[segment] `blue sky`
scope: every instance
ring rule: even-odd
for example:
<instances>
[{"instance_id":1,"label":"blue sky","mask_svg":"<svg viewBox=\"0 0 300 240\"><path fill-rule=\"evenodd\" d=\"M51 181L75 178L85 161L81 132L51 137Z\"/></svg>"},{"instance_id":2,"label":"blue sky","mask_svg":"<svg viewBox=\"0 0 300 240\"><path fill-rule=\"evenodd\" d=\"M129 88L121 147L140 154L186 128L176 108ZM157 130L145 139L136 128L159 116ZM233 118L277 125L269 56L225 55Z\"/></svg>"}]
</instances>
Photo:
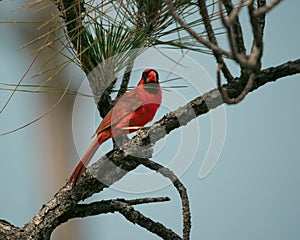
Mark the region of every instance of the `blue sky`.
<instances>
[{"instance_id":1,"label":"blue sky","mask_svg":"<svg viewBox=\"0 0 300 240\"><path fill-rule=\"evenodd\" d=\"M300 193L299 186L300 178L299 143L300 131L299 127L300 117L298 91L300 87L299 76L292 76L268 84L247 96L243 102L235 106L225 106L226 120L226 134L222 151L216 166L206 178L199 179L199 170L208 148L212 131L212 114L207 114L194 121L190 125L172 133L161 145L169 150L161 151L158 146L158 156L153 160L164 163L167 153L173 154L172 147L179 145L180 149L193 144L194 139L200 144L196 150L191 163L186 171L180 177L187 188L191 200L192 218L192 239L216 240L221 239L300 239ZM54 118L59 122L62 112L58 109L42 120L18 132L0 138L1 165L3 170L0 178L1 190L0 217L20 227L27 222L40 208L64 183L76 162L82 154L77 146L78 154L75 150L73 137L62 139L54 133L49 144L49 132L44 130ZM268 15L265 30L265 46L263 60L263 68L278 65L289 60L294 60L300 57L298 22L300 21L298 11L300 5L299 1L284 1ZM1 83L16 83L25 72L33 56L27 48L16 52L17 48L28 41L24 36L31 26L24 24L0 23L0 30L3 34L0 39L0 57ZM107 199L115 197L134 198L149 196L169 196L173 199L170 203L154 204L136 207L146 215L158 220L179 233L181 228L180 203L177 194L171 185L141 193L143 180L139 180L140 184L130 187L130 191L122 190L122 183L94 196L93 200ZM157 237L128 222L120 214L109 214L90 218L71 221L70 225L75 224L79 228L78 239L117 239L121 236L125 239L158 239ZM45 110L44 100L39 96L18 93L0 115L1 133L15 128L31 120ZM52 144L57 144L57 148L65 154L64 150L59 148L63 141L68 141L71 150L69 163L52 166L52 158L48 148ZM211 56L191 54L189 56L202 66L203 71L207 73L206 80L215 78L216 65ZM20 14L10 11L16 3L2 1L0 9L1 21L5 20L27 19L26 15L30 10L22 9ZM190 99L198 93L190 87L190 91L183 89L178 93L182 98L180 104ZM63 129L71 133L72 129L72 117L63 120L66 125ZM10 92L0 90L1 107ZM81 114L89 118L89 113L96 114L93 104L88 103L92 107ZM71 115L73 110L72 97L68 97L65 104L70 107ZM158 112L157 120L163 116L169 106L167 105ZM96 126L84 126L87 136ZM82 140L87 147L90 140L85 135ZM110 148L109 143L100 149L104 152ZM154 174L155 181L164 181L161 177ZM154 66L159 59L150 60L150 64ZM138 168L137 174L147 172L142 168ZM196 130L200 132L199 139L193 134ZM164 92L165 99L173 97ZM38 69L32 69L30 77ZM53 239L59 240L55 232ZM191 136L187 141L184 134ZM196 80L190 85L198 85ZM28 82L37 81L27 78ZM125 178L124 183L131 180ZM136 84L137 79L131 82ZM94 121L100 121L95 117Z\"/></svg>"}]
</instances>

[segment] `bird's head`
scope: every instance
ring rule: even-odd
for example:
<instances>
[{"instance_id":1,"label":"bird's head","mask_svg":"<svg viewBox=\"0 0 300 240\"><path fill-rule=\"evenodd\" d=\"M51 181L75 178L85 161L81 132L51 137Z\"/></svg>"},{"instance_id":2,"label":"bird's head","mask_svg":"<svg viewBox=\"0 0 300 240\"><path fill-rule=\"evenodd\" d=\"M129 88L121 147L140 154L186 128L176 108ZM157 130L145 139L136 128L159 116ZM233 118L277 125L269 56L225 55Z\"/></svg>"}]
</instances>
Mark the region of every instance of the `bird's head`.
<instances>
[{"instance_id":1,"label":"bird's head","mask_svg":"<svg viewBox=\"0 0 300 240\"><path fill-rule=\"evenodd\" d=\"M151 93L157 93L158 89L159 87L160 89L159 82L159 75L157 71L153 69L147 69L143 71L141 80L140 81L138 85L139 86L141 86L145 88L145 90Z\"/></svg>"},{"instance_id":2,"label":"bird's head","mask_svg":"<svg viewBox=\"0 0 300 240\"><path fill-rule=\"evenodd\" d=\"M144 84L151 83L158 83L159 79L159 76L157 71L153 69L148 69L144 70L142 74L142 78L144 82Z\"/></svg>"}]
</instances>

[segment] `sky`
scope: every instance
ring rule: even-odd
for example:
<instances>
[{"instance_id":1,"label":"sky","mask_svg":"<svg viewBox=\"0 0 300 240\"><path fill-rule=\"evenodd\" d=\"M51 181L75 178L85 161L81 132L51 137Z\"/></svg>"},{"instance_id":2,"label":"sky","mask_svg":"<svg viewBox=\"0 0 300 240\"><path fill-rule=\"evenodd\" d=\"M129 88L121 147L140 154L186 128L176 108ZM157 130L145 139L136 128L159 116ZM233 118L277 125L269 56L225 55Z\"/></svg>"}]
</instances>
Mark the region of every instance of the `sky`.
<instances>
[{"instance_id":1,"label":"sky","mask_svg":"<svg viewBox=\"0 0 300 240\"><path fill-rule=\"evenodd\" d=\"M238 105L222 106L200 117L189 124L171 133L167 138L156 145L153 160L168 166L178 174L188 190L192 213L192 239L216 240L221 239L300 239L300 192L299 187L300 177L299 144L300 130L298 124L300 120L300 111L298 103L299 76L291 76L269 83L250 94ZM18 132L0 137L1 167L0 183L1 191L0 217L20 227L28 222L65 182L72 169L89 144L91 135L99 120L93 100L77 96L73 105L74 97L68 96L66 102L70 112L70 117L64 119L63 131L68 131L70 136L66 139L44 129L49 127L49 121L57 121L59 125L62 114L60 110L54 110L50 115ZM87 200L92 201L119 197L130 199L148 196L170 196L171 202L135 207L145 214L173 229L180 235L181 229L180 200L177 193L170 183L158 175L140 167L136 171L104 191ZM294 60L300 57L298 22L300 21L298 11L300 5L299 1L284 1L267 16L264 44L263 68L279 65L289 60ZM26 20L31 10L21 9L21 13L11 10L19 5L15 2L0 2L0 31L6 34L1 34L0 43L0 66L1 76L0 83L16 83L26 71L33 57L30 49L16 50L29 40L24 37L31 25L2 22L9 20ZM181 61L185 67L174 69L173 74L183 76L182 83L189 87L164 93L164 102L155 119L159 119L167 112L214 87L216 67L214 59L210 56L190 53ZM69 224L78 226L78 239L90 240L95 239L159 239L158 237L127 221L118 213L73 220ZM5 109L0 115L0 132L6 132L26 123L45 111L44 101L40 95L17 93ZM140 70L151 66L159 69L162 79L166 78L171 65L163 56L149 50L137 62L135 66L137 70L132 77L132 85L136 84L140 75ZM62 141L67 141L71 150L69 162L53 167L51 153L48 148L52 144L62 145ZM204 161L211 161L211 155L217 163L205 178L199 178L199 171ZM0 90L0 108L9 95L9 91ZM110 149L111 145L107 143L99 150L99 156ZM167 52L175 58L180 57L179 52ZM31 83L37 80L27 76L26 83ZM90 90L83 84L80 89L87 92ZM55 231L52 239L59 240L59 236ZM33 68L28 76L31 76L39 69ZM193 74L199 74L196 80ZM78 79L85 79L77 74Z\"/></svg>"}]
</instances>

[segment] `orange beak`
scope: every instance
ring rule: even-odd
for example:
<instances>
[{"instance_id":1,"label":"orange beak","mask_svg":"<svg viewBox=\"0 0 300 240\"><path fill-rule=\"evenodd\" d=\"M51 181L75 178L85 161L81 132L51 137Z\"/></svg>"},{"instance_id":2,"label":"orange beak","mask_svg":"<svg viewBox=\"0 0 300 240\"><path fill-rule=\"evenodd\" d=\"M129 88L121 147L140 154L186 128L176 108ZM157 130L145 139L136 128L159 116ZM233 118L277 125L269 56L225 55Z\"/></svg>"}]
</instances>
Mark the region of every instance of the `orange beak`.
<instances>
[{"instance_id":1,"label":"orange beak","mask_svg":"<svg viewBox=\"0 0 300 240\"><path fill-rule=\"evenodd\" d=\"M147 78L147 83L157 83L156 73L154 71L150 71Z\"/></svg>"}]
</instances>

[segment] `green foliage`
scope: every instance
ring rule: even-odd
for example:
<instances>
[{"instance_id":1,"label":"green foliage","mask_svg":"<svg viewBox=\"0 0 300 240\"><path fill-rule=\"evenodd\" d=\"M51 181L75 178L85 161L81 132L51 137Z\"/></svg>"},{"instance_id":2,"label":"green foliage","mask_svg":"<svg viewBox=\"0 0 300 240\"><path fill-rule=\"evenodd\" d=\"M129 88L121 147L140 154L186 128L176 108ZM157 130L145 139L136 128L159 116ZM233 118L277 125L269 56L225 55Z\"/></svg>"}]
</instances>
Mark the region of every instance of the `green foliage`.
<instances>
[{"instance_id":1,"label":"green foliage","mask_svg":"<svg viewBox=\"0 0 300 240\"><path fill-rule=\"evenodd\" d=\"M145 49L149 47L162 47L184 49L206 53L210 53L210 51L193 40L182 27L178 26L168 12L168 7L166 2L162 0L152 0L98 1L91 0L84 3L75 1L60 1L55 3L60 11L58 14L53 14L51 18L40 25L38 31L50 26L51 30L44 33L21 47L22 48L43 41L42 45L35 50L34 54L38 53L46 48L54 48L55 52L44 62L43 69L35 75L40 75L46 73L51 73L42 86L46 85L60 72L71 64L76 64L88 75L97 67L98 79L89 79L96 88L101 88L101 82L106 81L113 82L119 72L127 66L133 64L135 58ZM174 1L174 7L178 15L183 19L195 30L203 36L203 23L198 11L197 1L189 0ZM218 19L214 1L208 7L211 12L211 20ZM39 2L36 7L38 11L45 11L49 7L49 3ZM53 65L51 60L58 55L62 55L64 60L58 65ZM217 35L223 32L221 28L215 30Z\"/></svg>"}]
</instances>

